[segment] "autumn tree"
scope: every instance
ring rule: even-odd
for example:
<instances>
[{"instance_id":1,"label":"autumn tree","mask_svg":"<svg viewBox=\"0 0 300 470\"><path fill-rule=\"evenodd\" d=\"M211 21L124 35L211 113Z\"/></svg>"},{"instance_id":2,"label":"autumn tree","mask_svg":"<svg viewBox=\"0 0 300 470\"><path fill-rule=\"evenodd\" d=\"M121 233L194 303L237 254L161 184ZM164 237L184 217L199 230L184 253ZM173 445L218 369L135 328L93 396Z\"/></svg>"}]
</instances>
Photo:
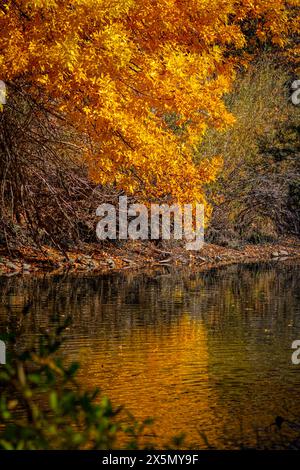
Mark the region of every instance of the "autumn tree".
<instances>
[{"instance_id":1,"label":"autumn tree","mask_svg":"<svg viewBox=\"0 0 300 470\"><path fill-rule=\"evenodd\" d=\"M238 69L246 65L261 44L270 45L278 49L287 48L296 59L297 55L292 39L299 29L298 0L161 0L13 0L2 0L0 8L0 79L6 82L11 95L17 90L27 94L46 111L71 124L82 136L82 156L88 163L91 179L103 185L113 185L140 199L149 201L164 198L180 201L205 201L203 187L213 180L222 163L222 156L202 157L194 161L194 150L207 128L223 129L234 122L234 117L226 108L223 97L230 89ZM170 123L167 116L172 116L176 129Z\"/></svg>"}]
</instances>

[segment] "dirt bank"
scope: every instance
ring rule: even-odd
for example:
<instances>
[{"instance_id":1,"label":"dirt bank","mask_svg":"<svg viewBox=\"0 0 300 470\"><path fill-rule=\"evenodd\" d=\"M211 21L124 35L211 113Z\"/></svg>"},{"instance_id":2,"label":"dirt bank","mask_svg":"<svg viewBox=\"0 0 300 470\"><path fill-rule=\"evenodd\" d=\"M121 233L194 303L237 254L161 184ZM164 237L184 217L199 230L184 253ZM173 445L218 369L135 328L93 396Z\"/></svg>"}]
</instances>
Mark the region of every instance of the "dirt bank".
<instances>
[{"instance_id":1,"label":"dirt bank","mask_svg":"<svg viewBox=\"0 0 300 470\"><path fill-rule=\"evenodd\" d=\"M280 260L300 257L300 240L296 238L284 238L276 243L253 245L243 245L233 248L209 244L205 244L201 251L197 252L188 251L183 247L159 248L150 242L130 241L121 246L108 245L104 248L98 245L88 244L76 249L63 253L55 249L45 246L39 249L33 248L24 248L8 253L5 248L0 249L0 275L9 276L45 272L56 274L68 272L83 272L106 273L111 271L130 270L141 270L159 267L189 267L193 271L207 269L213 267L245 262L253 262L273 260Z\"/></svg>"}]
</instances>

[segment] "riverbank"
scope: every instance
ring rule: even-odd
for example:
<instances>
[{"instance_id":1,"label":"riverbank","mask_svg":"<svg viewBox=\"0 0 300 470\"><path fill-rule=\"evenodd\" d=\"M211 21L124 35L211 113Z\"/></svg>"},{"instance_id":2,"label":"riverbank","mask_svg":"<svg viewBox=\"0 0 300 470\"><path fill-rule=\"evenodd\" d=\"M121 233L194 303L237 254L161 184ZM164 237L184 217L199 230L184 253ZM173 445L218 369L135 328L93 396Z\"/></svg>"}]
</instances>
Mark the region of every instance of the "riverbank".
<instances>
[{"instance_id":1,"label":"riverbank","mask_svg":"<svg viewBox=\"0 0 300 470\"><path fill-rule=\"evenodd\" d=\"M275 243L269 243L256 245L246 244L234 247L222 246L206 243L202 249L198 252L187 251L183 246L179 246L168 248L159 248L150 242L130 241L120 246L109 244L103 248L96 244L82 244L80 248L68 251L63 253L56 249L46 246L39 248L22 248L10 253L4 248L0 249L0 275L7 276L45 272L55 274L61 274L67 272L91 272L102 274L113 271L134 270L142 270L150 268L173 268L188 267L193 271L208 269L214 267L237 263L266 261L300 257L300 239L292 237L285 237Z\"/></svg>"}]
</instances>

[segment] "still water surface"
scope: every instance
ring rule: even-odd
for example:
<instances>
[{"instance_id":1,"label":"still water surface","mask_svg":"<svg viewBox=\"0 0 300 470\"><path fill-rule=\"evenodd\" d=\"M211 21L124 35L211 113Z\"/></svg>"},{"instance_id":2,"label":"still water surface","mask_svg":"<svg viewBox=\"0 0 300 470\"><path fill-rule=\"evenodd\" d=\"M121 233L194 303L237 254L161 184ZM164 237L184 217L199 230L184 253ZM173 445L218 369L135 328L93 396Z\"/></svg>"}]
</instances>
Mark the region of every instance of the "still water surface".
<instances>
[{"instance_id":1,"label":"still water surface","mask_svg":"<svg viewBox=\"0 0 300 470\"><path fill-rule=\"evenodd\" d=\"M231 448L241 436L244 443L254 443L254 428L262 428L271 424L276 416L300 417L300 367L291 364L291 343L300 337L300 264L294 262L263 265L233 266L194 275L183 273L118 274L100 277L88 276L0 278L0 325L2 331L18 323L21 309L27 304L31 304L30 313L18 327L22 329L21 342L27 342L39 335L41 328L49 328L69 315L73 318L62 350L68 360L78 360L81 364L80 380L85 387L99 387L117 404L123 404L138 418L154 417L158 447L172 436L184 432L188 442L203 442L198 434L204 431L210 445Z\"/></svg>"}]
</instances>

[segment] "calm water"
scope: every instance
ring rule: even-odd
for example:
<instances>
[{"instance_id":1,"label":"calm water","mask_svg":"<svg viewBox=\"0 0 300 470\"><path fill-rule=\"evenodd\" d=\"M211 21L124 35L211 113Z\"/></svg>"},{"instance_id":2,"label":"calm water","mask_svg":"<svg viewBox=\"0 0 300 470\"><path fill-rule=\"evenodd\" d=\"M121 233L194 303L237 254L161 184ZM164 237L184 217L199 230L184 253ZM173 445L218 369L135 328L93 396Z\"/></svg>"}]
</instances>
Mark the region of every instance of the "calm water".
<instances>
[{"instance_id":1,"label":"calm water","mask_svg":"<svg viewBox=\"0 0 300 470\"><path fill-rule=\"evenodd\" d=\"M2 332L15 324L22 331L21 342L28 342L38 335L41 328L49 328L59 320L70 315L73 321L67 333L68 339L64 346L64 354L68 360L80 360L82 367L80 379L86 387L98 386L111 397L115 404L124 404L138 418L155 417L155 429L158 443L164 443L169 437L184 431L188 442L201 442L199 431L205 433L210 444L230 448L242 436L244 443L253 443L255 427L261 428L272 424L275 416L300 417L300 367L291 364L291 342L300 338L300 263L267 265L234 266L191 276L186 273L127 275L119 274L101 277L88 277L0 278L0 323ZM22 307L31 303L30 313L22 324L18 321Z\"/></svg>"}]
</instances>

